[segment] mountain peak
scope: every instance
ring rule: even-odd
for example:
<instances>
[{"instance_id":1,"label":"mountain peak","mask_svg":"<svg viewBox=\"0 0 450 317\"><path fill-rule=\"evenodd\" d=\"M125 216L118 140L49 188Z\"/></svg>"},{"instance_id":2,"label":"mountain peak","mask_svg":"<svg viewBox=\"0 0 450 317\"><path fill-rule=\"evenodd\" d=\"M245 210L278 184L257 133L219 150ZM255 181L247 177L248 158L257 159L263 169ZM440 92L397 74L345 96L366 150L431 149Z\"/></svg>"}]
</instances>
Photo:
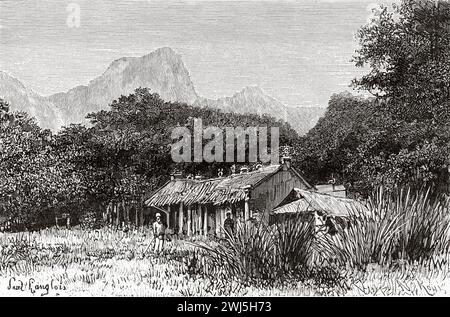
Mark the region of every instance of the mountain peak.
<instances>
[{"instance_id":1,"label":"mountain peak","mask_svg":"<svg viewBox=\"0 0 450 317\"><path fill-rule=\"evenodd\" d=\"M265 94L262 89L258 86L248 86L244 88L239 92L235 95L241 95L255 97L261 96L265 96Z\"/></svg>"},{"instance_id":2,"label":"mountain peak","mask_svg":"<svg viewBox=\"0 0 450 317\"><path fill-rule=\"evenodd\" d=\"M0 69L0 79L4 80L13 81L23 86L23 84L16 78L8 73L4 71L1 71Z\"/></svg>"},{"instance_id":3,"label":"mountain peak","mask_svg":"<svg viewBox=\"0 0 450 317\"><path fill-rule=\"evenodd\" d=\"M147 54L140 57L124 57L114 60L109 66L102 76L109 76L107 74L116 75L131 65L139 65L141 68L141 70L145 70L146 64L153 63L159 63L164 62L174 66L181 64L183 68L184 66L181 56L176 53L172 48L168 47L163 47L155 50Z\"/></svg>"},{"instance_id":4,"label":"mountain peak","mask_svg":"<svg viewBox=\"0 0 450 317\"><path fill-rule=\"evenodd\" d=\"M181 56L169 47L163 47L141 57L125 57L115 60L102 75L94 79L86 86L81 86L66 93L58 94L49 97L65 115L68 122L73 123L83 122L87 113L94 112L106 109L111 102L123 95L128 95L134 92L136 88L143 87L159 94L165 101L180 102L192 104L198 97L188 71L183 62Z\"/></svg>"},{"instance_id":5,"label":"mountain peak","mask_svg":"<svg viewBox=\"0 0 450 317\"><path fill-rule=\"evenodd\" d=\"M236 93L231 97L220 98L216 100L200 98L196 101L195 105L201 107L217 108L225 112L246 113L252 113L260 115L266 114L278 119L282 119L287 122L300 134L304 134L313 127L323 113L324 108L302 108L304 107L292 108L288 107L276 99L268 95L258 86L249 86Z\"/></svg>"},{"instance_id":6,"label":"mountain peak","mask_svg":"<svg viewBox=\"0 0 450 317\"><path fill-rule=\"evenodd\" d=\"M198 97L188 71L180 55L170 47L161 47L146 55L139 57L123 57L113 61L102 75L90 81L87 85L74 87L67 92L63 92L47 97L42 97L27 88L19 81L5 72L0 71L0 96L11 103L13 110L24 110L37 118L41 126L56 129L71 123L84 123L86 114L106 109L113 100L117 99L122 95L128 95L132 93L139 87L145 87L158 94L164 100L220 109L225 112L268 114L278 119L282 119L288 122L301 134L306 133L317 121L324 111L322 108L289 108L276 99L264 93L263 89L257 86L249 86L244 88L230 97L225 97L214 100Z\"/></svg>"},{"instance_id":7,"label":"mountain peak","mask_svg":"<svg viewBox=\"0 0 450 317\"><path fill-rule=\"evenodd\" d=\"M256 85L254 86L247 86L242 89L241 92L245 92L258 93L262 93L262 94L264 93L262 89L258 86Z\"/></svg>"},{"instance_id":8,"label":"mountain peak","mask_svg":"<svg viewBox=\"0 0 450 317\"><path fill-rule=\"evenodd\" d=\"M171 48L169 47L161 47L163 48L159 48L154 51L139 58L139 59L144 60L157 60L166 62L174 64L183 64L182 57L175 51Z\"/></svg>"},{"instance_id":9,"label":"mountain peak","mask_svg":"<svg viewBox=\"0 0 450 317\"><path fill-rule=\"evenodd\" d=\"M163 56L177 56L179 55L171 48L169 47L162 47L157 49L152 53ZM151 52L149 55L152 54Z\"/></svg>"}]
</instances>

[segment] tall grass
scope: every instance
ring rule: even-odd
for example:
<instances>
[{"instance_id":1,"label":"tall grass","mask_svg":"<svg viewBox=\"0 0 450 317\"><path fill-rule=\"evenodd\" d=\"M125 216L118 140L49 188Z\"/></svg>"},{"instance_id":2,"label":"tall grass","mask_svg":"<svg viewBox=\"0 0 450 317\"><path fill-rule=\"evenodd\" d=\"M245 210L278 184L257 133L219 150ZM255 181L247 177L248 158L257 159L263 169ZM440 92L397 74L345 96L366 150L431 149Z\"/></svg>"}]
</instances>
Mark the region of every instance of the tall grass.
<instances>
[{"instance_id":1,"label":"tall grass","mask_svg":"<svg viewBox=\"0 0 450 317\"><path fill-rule=\"evenodd\" d=\"M237 280L245 285L251 284L253 285L262 283L266 285L289 278L307 279L312 272L310 263L317 262L317 251L319 250L312 217L305 221L305 216L300 214L295 217L291 217L282 222L269 226L262 222L257 223L251 222L239 222L234 233L223 232L224 236L220 243L213 245L205 243L195 243L196 247L203 251L206 258L205 267L217 274L217 270L211 270L211 267L220 267L221 278ZM319 271L320 274L327 274L330 272ZM325 255L322 259L328 258Z\"/></svg>"},{"instance_id":2,"label":"tall grass","mask_svg":"<svg viewBox=\"0 0 450 317\"><path fill-rule=\"evenodd\" d=\"M449 294L448 240L442 234L448 226L446 215L448 206L433 198L427 198L431 205L426 221L409 222L409 227L403 222L406 217L396 217L394 224L378 214L377 209L387 210L394 198L383 193L384 208L370 209L370 213L385 221L365 222L356 217L352 221L356 224L332 237L319 232L308 219L295 218L272 226L261 224L239 224L236 236L227 236L220 241L189 242L185 240L173 240L167 243L165 252L157 256L151 253L152 237L147 230L117 231L107 227L97 230L84 230L77 228L59 230L54 228L31 233L0 233L0 295L25 295L6 288L11 277L25 282L32 278L43 284L54 281L67 287L60 295L67 296L103 296L107 295L136 296L250 296L381 295L420 295ZM397 267L399 257L405 258L408 253L413 258L430 258ZM422 253L409 252L408 241L418 241L424 245ZM423 223L426 228L440 219L439 226L432 231L420 229ZM389 232L387 234L376 233L360 239L358 232ZM346 231L347 240L339 239L346 248L333 242ZM370 264L379 260L379 253L388 265ZM359 250L359 257L348 251L356 260L347 255L347 250ZM355 269L357 263L366 263L359 269ZM406 200L408 192L404 192L402 202ZM49 296L55 296L57 291L51 291ZM391 251L390 264L386 259ZM352 249L350 243L360 247ZM410 194L409 202L415 196ZM351 259L355 264L349 265Z\"/></svg>"},{"instance_id":3,"label":"tall grass","mask_svg":"<svg viewBox=\"0 0 450 317\"><path fill-rule=\"evenodd\" d=\"M331 243L336 247L341 261L363 270L368 264L373 263L384 265L391 265L402 261L411 262L426 262L444 254L448 254L450 243L450 213L449 202L442 197L431 197L430 191L411 192L410 190L401 190L395 194L385 192L383 188L379 188L367 203L368 211L364 212L355 210L349 210L348 227L330 239L328 236L324 239L327 243Z\"/></svg>"},{"instance_id":4,"label":"tall grass","mask_svg":"<svg viewBox=\"0 0 450 317\"><path fill-rule=\"evenodd\" d=\"M339 282L352 271L365 271L370 263L389 267L403 262L427 264L432 264L430 268L439 269L435 266L448 265L447 261L450 242L450 214L449 201L438 197L431 197L429 191L414 192L403 190L395 194L389 193L381 188L376 191L366 204L367 210L349 209L345 227L332 236L316 228L312 219L306 220L305 215L290 218L271 226L261 223L239 223L234 234L225 233L223 241L215 245L197 243L196 246L204 252L209 267L218 267L224 278L238 278L243 281L279 281L293 275L304 279L315 279L320 283Z\"/></svg>"}]
</instances>

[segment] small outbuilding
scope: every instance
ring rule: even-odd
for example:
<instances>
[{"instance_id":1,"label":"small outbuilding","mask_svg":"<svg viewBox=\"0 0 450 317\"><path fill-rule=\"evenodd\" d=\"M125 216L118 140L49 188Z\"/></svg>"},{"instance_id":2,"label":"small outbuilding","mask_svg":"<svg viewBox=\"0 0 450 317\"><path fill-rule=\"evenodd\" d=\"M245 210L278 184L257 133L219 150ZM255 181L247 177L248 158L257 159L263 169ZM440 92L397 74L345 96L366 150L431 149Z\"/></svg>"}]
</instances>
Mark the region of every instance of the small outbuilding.
<instances>
[{"instance_id":1,"label":"small outbuilding","mask_svg":"<svg viewBox=\"0 0 450 317\"><path fill-rule=\"evenodd\" d=\"M352 215L366 215L370 212L365 204L359 201L348 198L338 197L331 195L303 189L295 188L288 196L271 214L272 222L277 222L282 221L287 217L296 216L300 213L307 220L311 220L314 218L316 228L324 227L331 234L335 233L338 227L345 228L348 224L347 220Z\"/></svg>"}]
</instances>

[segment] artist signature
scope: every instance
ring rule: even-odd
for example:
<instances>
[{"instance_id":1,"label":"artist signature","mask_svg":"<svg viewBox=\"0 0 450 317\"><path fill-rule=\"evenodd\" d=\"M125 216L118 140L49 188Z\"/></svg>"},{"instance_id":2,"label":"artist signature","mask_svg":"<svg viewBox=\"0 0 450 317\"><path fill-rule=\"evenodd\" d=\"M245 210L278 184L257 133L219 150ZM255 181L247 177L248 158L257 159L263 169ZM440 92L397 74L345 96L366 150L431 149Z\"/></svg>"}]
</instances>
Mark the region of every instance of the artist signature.
<instances>
[{"instance_id":1,"label":"artist signature","mask_svg":"<svg viewBox=\"0 0 450 317\"><path fill-rule=\"evenodd\" d=\"M10 291L27 292L33 295L40 296L46 296L51 294L55 296L61 295L59 293L66 290L66 286L54 279L49 282L37 282L34 278L24 279L26 280L14 277L10 277L8 285L6 289Z\"/></svg>"}]
</instances>

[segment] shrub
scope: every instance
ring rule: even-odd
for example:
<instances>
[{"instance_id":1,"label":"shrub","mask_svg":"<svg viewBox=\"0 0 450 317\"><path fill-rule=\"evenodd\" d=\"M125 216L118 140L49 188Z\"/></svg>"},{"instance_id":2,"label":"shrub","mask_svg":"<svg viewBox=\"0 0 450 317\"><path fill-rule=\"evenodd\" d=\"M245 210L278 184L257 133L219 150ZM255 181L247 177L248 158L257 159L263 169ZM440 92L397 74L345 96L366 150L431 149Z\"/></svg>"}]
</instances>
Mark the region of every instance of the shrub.
<instances>
[{"instance_id":1,"label":"shrub","mask_svg":"<svg viewBox=\"0 0 450 317\"><path fill-rule=\"evenodd\" d=\"M337 247L337 252L341 261L363 270L369 263L377 263L383 265L391 265L398 261L425 261L448 252L450 243L449 235L450 231L450 213L449 202L441 197L431 197L430 191L411 192L410 190L401 190L395 194L386 192L382 187L367 201L368 212L364 213L360 211L349 210L350 215L349 220L350 226L332 238L328 237L323 238Z\"/></svg>"},{"instance_id":2,"label":"shrub","mask_svg":"<svg viewBox=\"0 0 450 317\"><path fill-rule=\"evenodd\" d=\"M196 247L203 251L205 257L203 271L230 280L237 279L245 284L271 283L293 277L303 280L311 280L318 285L348 287L344 277L355 271L365 271L370 263L391 266L403 261L412 262L420 261L442 266L446 260L442 255L448 254L450 242L449 236L450 228L449 201L438 197L432 198L429 191L422 192L400 191L396 194L387 192L381 188L367 201L367 210L348 210L347 225L333 236L315 228L312 219L307 221L300 215L288 217L285 221L268 226L263 223L238 223L235 234L224 233L225 237L217 244L193 243ZM432 261L438 258L445 260Z\"/></svg>"},{"instance_id":3,"label":"shrub","mask_svg":"<svg viewBox=\"0 0 450 317\"><path fill-rule=\"evenodd\" d=\"M104 226L104 222L102 218L94 211L91 211L87 212L81 217L80 222L81 227L86 230L89 229L98 229Z\"/></svg>"},{"instance_id":4,"label":"shrub","mask_svg":"<svg viewBox=\"0 0 450 317\"><path fill-rule=\"evenodd\" d=\"M284 222L269 226L262 222L253 223L247 222L239 222L233 235L224 231L224 238L218 244L193 243L205 253L207 269L216 275L221 273L225 279L237 279L246 284L271 283L287 276L295 276L304 279L309 276L308 264L312 262L312 254L317 254L312 250L317 250L316 239L311 220L305 221L300 215L289 219Z\"/></svg>"}]
</instances>

